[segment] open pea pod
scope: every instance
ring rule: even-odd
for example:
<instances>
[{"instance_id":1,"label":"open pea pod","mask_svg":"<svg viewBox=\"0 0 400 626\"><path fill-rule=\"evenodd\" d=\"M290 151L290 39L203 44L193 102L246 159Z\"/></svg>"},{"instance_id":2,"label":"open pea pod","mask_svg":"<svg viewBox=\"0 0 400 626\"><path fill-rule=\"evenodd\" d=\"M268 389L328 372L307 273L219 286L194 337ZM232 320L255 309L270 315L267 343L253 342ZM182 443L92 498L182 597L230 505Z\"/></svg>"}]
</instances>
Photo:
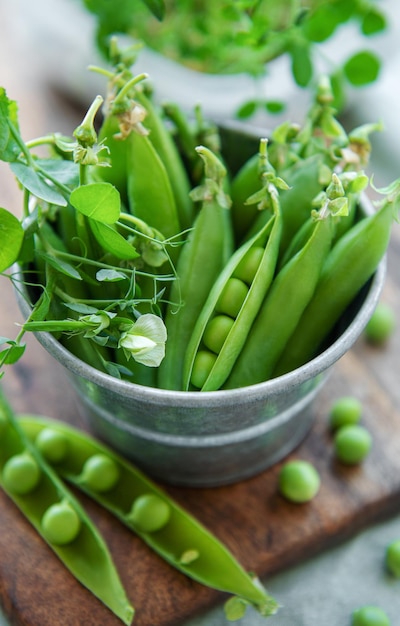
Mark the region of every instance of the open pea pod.
<instances>
[{"instance_id":1,"label":"open pea pod","mask_svg":"<svg viewBox=\"0 0 400 626\"><path fill-rule=\"evenodd\" d=\"M272 181L277 179L267 179L266 184L249 201L256 199L268 206L267 213L271 216L257 234L247 241L234 253L215 283L199 316L188 345L184 367L184 389L197 388L203 391L211 391L219 389L227 379L242 348L255 318L273 279L279 252L282 227L282 220L277 189Z\"/></svg>"},{"instance_id":2,"label":"open pea pod","mask_svg":"<svg viewBox=\"0 0 400 626\"><path fill-rule=\"evenodd\" d=\"M111 512L124 524L135 532L154 550L170 564L198 582L216 589L236 595L254 606L265 616L275 613L278 605L257 580L247 573L224 545L210 532L132 464L89 436L64 423L38 416L20 416L19 424L30 440L40 447L43 454L51 456L52 450L52 440L58 441L61 436L65 442L65 455L58 457L54 467L61 477L70 482Z\"/></svg>"},{"instance_id":3,"label":"open pea pod","mask_svg":"<svg viewBox=\"0 0 400 626\"><path fill-rule=\"evenodd\" d=\"M31 442L2 398L0 404L0 485L75 578L89 590L127 625L131 624L134 614L134 610L127 597L108 549L102 537L75 497L67 488Z\"/></svg>"}]
</instances>

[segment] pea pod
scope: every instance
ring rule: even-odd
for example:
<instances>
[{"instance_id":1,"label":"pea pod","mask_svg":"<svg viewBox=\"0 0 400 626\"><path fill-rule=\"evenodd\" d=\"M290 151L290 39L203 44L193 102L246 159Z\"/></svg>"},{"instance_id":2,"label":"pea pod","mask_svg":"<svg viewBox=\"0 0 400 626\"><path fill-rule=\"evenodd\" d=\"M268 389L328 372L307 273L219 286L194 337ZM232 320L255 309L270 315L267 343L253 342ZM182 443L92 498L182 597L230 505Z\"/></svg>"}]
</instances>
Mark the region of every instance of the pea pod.
<instances>
[{"instance_id":1,"label":"pea pod","mask_svg":"<svg viewBox=\"0 0 400 626\"><path fill-rule=\"evenodd\" d=\"M55 439L63 438L66 443L66 453L58 456L55 469L62 477L83 491L112 513L124 524L135 532L165 560L188 576L201 583L219 590L237 595L253 605L266 616L275 612L278 606L260 583L245 571L225 546L214 537L211 533L131 464L92 438L66 424L45 418L33 416L21 416L18 423L32 442L40 443L44 431L52 432Z\"/></svg>"},{"instance_id":2,"label":"pea pod","mask_svg":"<svg viewBox=\"0 0 400 626\"><path fill-rule=\"evenodd\" d=\"M107 547L101 536L74 496L65 486L26 435L4 400L1 398L0 411L1 431L0 448L0 485L72 574L127 625L132 622L134 611L127 598Z\"/></svg>"},{"instance_id":3,"label":"pea pod","mask_svg":"<svg viewBox=\"0 0 400 626\"><path fill-rule=\"evenodd\" d=\"M312 201L323 188L324 184L320 177L322 161L321 155L315 155L299 161L281 174L287 183L289 188L281 193L280 200L283 222L280 249L280 258L283 254L294 235L309 217L312 207ZM261 213L256 219L252 227L249 232L249 236L260 227L260 221L262 224L263 216Z\"/></svg>"},{"instance_id":4,"label":"pea pod","mask_svg":"<svg viewBox=\"0 0 400 626\"><path fill-rule=\"evenodd\" d=\"M138 91L136 95L136 100L143 106L147 113L144 124L150 131L149 137L151 142L164 165L172 188L181 227L183 230L189 228L193 221L193 203L190 197L190 182L177 148L170 133L169 134L166 124L162 122L161 113L157 111L152 101L143 94L143 92Z\"/></svg>"},{"instance_id":5,"label":"pea pod","mask_svg":"<svg viewBox=\"0 0 400 626\"><path fill-rule=\"evenodd\" d=\"M312 234L306 244L283 268L276 276L248 336L247 340L226 383L224 388L235 388L255 384L269 379L276 363L305 308L312 297L318 280L323 263L329 251L333 235L333 216L329 213L316 221Z\"/></svg>"},{"instance_id":6,"label":"pea pod","mask_svg":"<svg viewBox=\"0 0 400 626\"><path fill-rule=\"evenodd\" d=\"M275 368L274 375L281 375L298 367L315 357L323 341L327 338L342 314L351 303L359 291L373 274L386 251L389 243L393 216L393 204L386 200L378 212L363 218L342 236L332 249L325 262L316 291L302 315Z\"/></svg>"},{"instance_id":7,"label":"pea pod","mask_svg":"<svg viewBox=\"0 0 400 626\"><path fill-rule=\"evenodd\" d=\"M126 159L128 186L129 209L131 213L157 230L166 238L175 237L180 233L181 228L174 196L165 166L150 139L148 135L143 135L133 131L126 140L128 142Z\"/></svg>"},{"instance_id":8,"label":"pea pod","mask_svg":"<svg viewBox=\"0 0 400 626\"><path fill-rule=\"evenodd\" d=\"M182 390L183 363L188 343L197 319L203 306L216 279L232 252L232 237L229 219L229 201L223 189L226 171L223 165L213 153L204 147L198 147L197 151L205 162L206 178L204 186L197 188L196 193L204 197L201 208L180 254L177 269L177 277L171 288L170 300L165 319L168 337L165 356L158 370L158 387Z\"/></svg>"},{"instance_id":9,"label":"pea pod","mask_svg":"<svg viewBox=\"0 0 400 626\"><path fill-rule=\"evenodd\" d=\"M277 189L273 181L278 181L272 173L271 178L255 197L264 202L269 199L273 213L269 220L257 235L243 244L234 254L218 278L199 316L187 349L184 370L184 384L186 390L191 385L205 391L216 390L225 382L245 342L253 322L272 281L275 270L279 248L281 229L281 216Z\"/></svg>"}]
</instances>

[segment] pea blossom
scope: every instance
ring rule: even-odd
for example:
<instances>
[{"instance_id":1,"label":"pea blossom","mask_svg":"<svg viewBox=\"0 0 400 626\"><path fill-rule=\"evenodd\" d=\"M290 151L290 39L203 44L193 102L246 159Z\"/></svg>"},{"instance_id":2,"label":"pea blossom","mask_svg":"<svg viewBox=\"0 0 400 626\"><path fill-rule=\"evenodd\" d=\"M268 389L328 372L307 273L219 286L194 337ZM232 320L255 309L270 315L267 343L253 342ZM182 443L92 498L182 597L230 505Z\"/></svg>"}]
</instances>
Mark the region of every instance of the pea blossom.
<instances>
[{"instance_id":1,"label":"pea blossom","mask_svg":"<svg viewBox=\"0 0 400 626\"><path fill-rule=\"evenodd\" d=\"M161 318L153 314L144 314L132 325L122 333L119 342L119 346L123 348L125 355L128 359L132 357L137 362L150 367L155 367L159 366L165 355L165 343L167 338L167 334L165 326Z\"/></svg>"}]
</instances>

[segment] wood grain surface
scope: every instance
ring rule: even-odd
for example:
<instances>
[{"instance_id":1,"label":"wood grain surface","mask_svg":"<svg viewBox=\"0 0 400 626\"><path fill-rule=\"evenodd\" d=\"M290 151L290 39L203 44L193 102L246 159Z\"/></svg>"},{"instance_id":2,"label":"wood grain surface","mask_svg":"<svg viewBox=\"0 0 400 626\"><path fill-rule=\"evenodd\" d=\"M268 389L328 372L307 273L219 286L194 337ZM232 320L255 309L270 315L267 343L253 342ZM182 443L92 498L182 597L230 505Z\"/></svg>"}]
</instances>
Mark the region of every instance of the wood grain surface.
<instances>
[{"instance_id":1,"label":"wood grain surface","mask_svg":"<svg viewBox=\"0 0 400 626\"><path fill-rule=\"evenodd\" d=\"M400 334L399 329L384 349L371 348L361 338L353 349L336 365L328 382L314 405L315 421L311 433L291 456L311 460L322 476L322 487L316 498L308 505L294 505L283 500L277 493L278 465L253 478L231 486L209 489L166 488L174 497L222 540L246 568L264 577L297 563L355 533L361 528L400 509L400 396L399 373ZM12 625L20 626L116 626L121 623L72 577L4 493L0 491L0 602ZM137 537L95 504L78 495L107 541L130 599L136 609L135 626L178 626L191 617L224 600L223 595L193 582L164 562ZM85 429L75 396L66 379L64 372L33 338L29 337L26 355L22 361L8 369L2 385L15 411L40 414L63 420ZM364 408L363 422L373 435L373 450L361 467L345 467L334 461L331 434L327 426L327 414L331 403L339 396L352 394L362 401ZM63 109L52 93L32 91L32 79L19 67L24 84L8 74L9 96L22 101L21 124L26 138L57 128L62 132L70 132L79 121L76 112ZM388 275L383 297L400 314L400 232L395 225L388 260ZM3 278L0 283L0 335L16 336L15 322L21 320L10 285ZM6 167L0 163L0 204L19 212L20 196ZM0 57L0 70L6 79L9 68Z\"/></svg>"}]
</instances>

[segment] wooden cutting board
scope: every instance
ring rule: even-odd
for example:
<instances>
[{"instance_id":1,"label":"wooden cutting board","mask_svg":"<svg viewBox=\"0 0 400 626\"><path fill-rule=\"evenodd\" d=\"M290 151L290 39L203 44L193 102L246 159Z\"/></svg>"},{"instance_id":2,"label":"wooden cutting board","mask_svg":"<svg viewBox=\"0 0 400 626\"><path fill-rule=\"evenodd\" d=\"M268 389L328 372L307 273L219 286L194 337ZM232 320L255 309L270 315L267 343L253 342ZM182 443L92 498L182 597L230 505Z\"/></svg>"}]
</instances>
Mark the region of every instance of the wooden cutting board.
<instances>
[{"instance_id":1,"label":"wooden cutting board","mask_svg":"<svg viewBox=\"0 0 400 626\"><path fill-rule=\"evenodd\" d=\"M361 528L400 509L400 386L398 382L400 335L398 331L385 349L370 348L362 339L335 367L327 384L314 405L315 423L308 437L292 455L313 462L322 476L322 487L316 498L305 506L287 503L277 492L278 465L249 480L226 487L210 489L165 488L184 506L195 515L228 546L246 568L265 577L302 560L355 533ZM116 626L121 623L69 574L4 493L0 492L0 601L12 624L19 626ZM138 538L107 513L86 498L79 496L109 545L129 597L136 609L135 626L178 626L191 617L224 600L224 595L195 583L165 563ZM66 380L63 369L49 357L34 338L30 338L25 358L6 372L3 387L15 411L47 415L83 427L74 395ZM327 426L327 412L334 399L347 394L356 395L364 404L363 422L372 433L374 444L371 454L361 467L345 467L334 461L331 435ZM384 297L400 313L400 278L395 269L399 264L399 232L396 226L389 256L389 268ZM6 284L2 287L0 309L1 333L14 335L13 321L19 317L11 290Z\"/></svg>"}]
</instances>

